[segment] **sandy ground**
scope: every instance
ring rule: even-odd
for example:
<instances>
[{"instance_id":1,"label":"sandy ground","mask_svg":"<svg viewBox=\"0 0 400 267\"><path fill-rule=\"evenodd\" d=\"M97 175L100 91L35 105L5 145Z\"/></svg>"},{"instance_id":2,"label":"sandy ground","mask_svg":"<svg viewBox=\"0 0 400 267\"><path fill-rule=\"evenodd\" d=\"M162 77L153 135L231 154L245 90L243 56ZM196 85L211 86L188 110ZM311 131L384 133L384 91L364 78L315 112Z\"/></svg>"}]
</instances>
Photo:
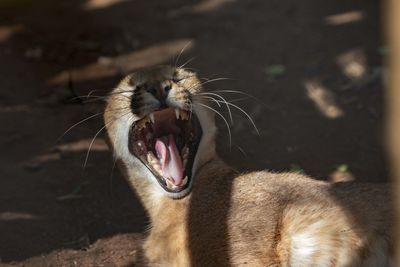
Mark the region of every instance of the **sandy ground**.
<instances>
[{"instance_id":1,"label":"sandy ground","mask_svg":"<svg viewBox=\"0 0 400 267\"><path fill-rule=\"evenodd\" d=\"M61 1L5 0L0 2L0 224L0 266L133 266L147 218L141 206L116 169L113 173L113 162L100 131L84 169L85 158L91 140L102 127L102 101L83 103L74 96L104 96L123 75L141 67L164 63L174 63L181 49L188 45L178 63L182 64L194 57L186 66L199 70L201 77L211 78L223 77L231 79L208 84L208 90L239 90L252 95L255 99L232 93L225 93L226 97L250 112L262 136L257 136L249 121L239 112L234 112L233 141L229 148L226 126L220 119L220 154L229 162L241 169L301 170L319 179L328 179L335 171L351 173L357 181L384 182L387 178L382 139L382 57L385 52L381 39L378 1L260 0L149 1L145 0L81 0ZM94 117L66 132L72 125L90 116Z\"/></svg>"}]
</instances>

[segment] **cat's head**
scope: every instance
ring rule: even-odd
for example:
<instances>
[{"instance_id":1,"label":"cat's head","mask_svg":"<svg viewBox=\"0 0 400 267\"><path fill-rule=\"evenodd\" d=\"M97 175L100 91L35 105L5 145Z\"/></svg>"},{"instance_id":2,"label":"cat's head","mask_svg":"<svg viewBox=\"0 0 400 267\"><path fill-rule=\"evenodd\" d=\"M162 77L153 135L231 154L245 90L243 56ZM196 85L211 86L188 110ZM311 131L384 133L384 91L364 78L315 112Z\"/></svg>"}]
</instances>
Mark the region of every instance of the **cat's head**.
<instances>
[{"instance_id":1,"label":"cat's head","mask_svg":"<svg viewBox=\"0 0 400 267\"><path fill-rule=\"evenodd\" d=\"M138 71L125 77L119 85L109 94L104 118L107 131L115 156L123 162L129 174L135 174L128 179L142 179L132 184L143 186L135 190L150 190L154 193L160 193L172 198L182 198L188 194L199 168L212 159L215 155L215 141L216 131L214 114L208 105L206 98L202 97L202 84L194 72L184 69L167 66L159 66L149 69Z\"/></svg>"}]
</instances>

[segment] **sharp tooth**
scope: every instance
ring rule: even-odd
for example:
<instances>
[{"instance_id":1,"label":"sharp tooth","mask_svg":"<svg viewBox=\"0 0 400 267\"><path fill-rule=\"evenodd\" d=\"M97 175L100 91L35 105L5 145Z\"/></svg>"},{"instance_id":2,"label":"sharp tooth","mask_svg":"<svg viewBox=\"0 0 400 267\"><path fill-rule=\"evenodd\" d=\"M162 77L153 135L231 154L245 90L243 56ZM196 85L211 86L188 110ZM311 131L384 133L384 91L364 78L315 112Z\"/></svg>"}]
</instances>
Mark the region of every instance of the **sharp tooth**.
<instances>
[{"instance_id":1,"label":"sharp tooth","mask_svg":"<svg viewBox=\"0 0 400 267\"><path fill-rule=\"evenodd\" d=\"M147 153L147 160L148 162L155 171L160 175L162 175L161 165L160 164L158 160L151 151Z\"/></svg>"},{"instance_id":2,"label":"sharp tooth","mask_svg":"<svg viewBox=\"0 0 400 267\"><path fill-rule=\"evenodd\" d=\"M180 112L180 116L183 120L187 120L188 118L188 113L185 111L181 110Z\"/></svg>"},{"instance_id":3,"label":"sharp tooth","mask_svg":"<svg viewBox=\"0 0 400 267\"><path fill-rule=\"evenodd\" d=\"M185 146L182 150L181 154L183 159L187 159L188 158L189 150L187 146Z\"/></svg>"},{"instance_id":4,"label":"sharp tooth","mask_svg":"<svg viewBox=\"0 0 400 267\"><path fill-rule=\"evenodd\" d=\"M152 163L156 161L156 157L154 155L152 151L149 151L147 154L147 161L150 163Z\"/></svg>"},{"instance_id":5,"label":"sharp tooth","mask_svg":"<svg viewBox=\"0 0 400 267\"><path fill-rule=\"evenodd\" d=\"M175 107L175 111L176 119L179 119L180 114L180 110L176 108Z\"/></svg>"},{"instance_id":6,"label":"sharp tooth","mask_svg":"<svg viewBox=\"0 0 400 267\"><path fill-rule=\"evenodd\" d=\"M154 125L155 121L154 114L152 113L151 112L149 116L151 121Z\"/></svg>"},{"instance_id":7,"label":"sharp tooth","mask_svg":"<svg viewBox=\"0 0 400 267\"><path fill-rule=\"evenodd\" d=\"M146 125L146 123L150 121L149 117L147 116L143 118L137 123L137 124L139 128L140 129L144 128Z\"/></svg>"},{"instance_id":8,"label":"sharp tooth","mask_svg":"<svg viewBox=\"0 0 400 267\"><path fill-rule=\"evenodd\" d=\"M169 189L174 189L174 185L167 179L165 179L167 186Z\"/></svg>"},{"instance_id":9,"label":"sharp tooth","mask_svg":"<svg viewBox=\"0 0 400 267\"><path fill-rule=\"evenodd\" d=\"M154 164L153 167L157 172L161 177L162 175L161 165L159 164Z\"/></svg>"},{"instance_id":10,"label":"sharp tooth","mask_svg":"<svg viewBox=\"0 0 400 267\"><path fill-rule=\"evenodd\" d=\"M138 126L140 130L141 129L144 127L145 123L144 124L143 120L142 120L138 122Z\"/></svg>"},{"instance_id":11,"label":"sharp tooth","mask_svg":"<svg viewBox=\"0 0 400 267\"><path fill-rule=\"evenodd\" d=\"M186 185L188 181L188 176L185 176L185 177L182 182L182 185Z\"/></svg>"}]
</instances>

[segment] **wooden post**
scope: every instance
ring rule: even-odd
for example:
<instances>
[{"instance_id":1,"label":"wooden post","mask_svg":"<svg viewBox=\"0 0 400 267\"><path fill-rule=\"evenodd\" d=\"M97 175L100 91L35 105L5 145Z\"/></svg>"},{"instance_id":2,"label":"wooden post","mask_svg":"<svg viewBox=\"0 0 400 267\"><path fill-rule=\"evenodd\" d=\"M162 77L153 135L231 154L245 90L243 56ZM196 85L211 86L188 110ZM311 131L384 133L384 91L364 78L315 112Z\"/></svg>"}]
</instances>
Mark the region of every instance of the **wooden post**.
<instances>
[{"instance_id":1,"label":"wooden post","mask_svg":"<svg viewBox=\"0 0 400 267\"><path fill-rule=\"evenodd\" d=\"M385 31L388 50L387 61L387 82L386 99L386 118L387 148L389 153L389 157L392 179L392 190L394 199L393 206L395 214L395 221L393 234L395 247L395 258L396 266L400 266L400 0L387 0L384 10L383 18L385 19Z\"/></svg>"}]
</instances>

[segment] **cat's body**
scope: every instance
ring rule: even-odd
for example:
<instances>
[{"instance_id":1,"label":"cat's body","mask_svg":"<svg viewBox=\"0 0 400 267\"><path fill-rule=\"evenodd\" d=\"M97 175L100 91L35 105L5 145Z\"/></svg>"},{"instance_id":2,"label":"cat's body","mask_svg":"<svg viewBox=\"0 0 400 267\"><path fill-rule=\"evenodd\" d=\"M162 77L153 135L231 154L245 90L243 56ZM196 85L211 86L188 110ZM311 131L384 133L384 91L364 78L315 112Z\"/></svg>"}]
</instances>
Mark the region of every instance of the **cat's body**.
<instances>
[{"instance_id":1,"label":"cat's body","mask_svg":"<svg viewBox=\"0 0 400 267\"><path fill-rule=\"evenodd\" d=\"M192 106L202 129L201 139L197 148L190 147L195 153L192 175L185 168L183 175L178 171L181 165L188 166L178 161L185 158L175 132L176 143L164 137L145 138L135 132L148 133L137 127L143 116L133 111L129 119L122 119L121 108L130 107L132 101L143 101L153 89L142 90L140 97L134 99L135 93L118 98L118 93L141 88L134 85L143 79L151 83L172 80L177 71L171 67L163 67L130 77L130 82L124 81L110 96L105 115L107 130L117 158L121 161L128 180L138 194L151 219L151 230L144 244L144 253L147 265L153 267L188 267L195 266L208 267L243 266L256 267L260 266L305 267L321 266L350 267L354 266L377 267L389 266L390 212L389 192L385 186L349 183L332 184L314 180L299 174L288 173L253 172L239 175L215 155L215 129L212 113L201 104ZM195 103L195 96L201 89L196 76L188 76L186 82L175 88L175 97L181 88L190 95L191 102ZM156 158L162 169L155 168L143 156L149 151L156 151ZM146 152L137 147L126 149L132 143L141 145L142 139L147 148ZM154 126L159 118L169 119L167 110L161 115L155 115ZM180 177L189 174L189 183L184 183ZM160 186L164 178L169 179L168 185ZM172 95L171 88L167 91L166 98ZM178 153L169 147L178 147ZM163 147L167 147L168 152L163 151ZM198 90L192 90L196 84Z\"/></svg>"}]
</instances>

